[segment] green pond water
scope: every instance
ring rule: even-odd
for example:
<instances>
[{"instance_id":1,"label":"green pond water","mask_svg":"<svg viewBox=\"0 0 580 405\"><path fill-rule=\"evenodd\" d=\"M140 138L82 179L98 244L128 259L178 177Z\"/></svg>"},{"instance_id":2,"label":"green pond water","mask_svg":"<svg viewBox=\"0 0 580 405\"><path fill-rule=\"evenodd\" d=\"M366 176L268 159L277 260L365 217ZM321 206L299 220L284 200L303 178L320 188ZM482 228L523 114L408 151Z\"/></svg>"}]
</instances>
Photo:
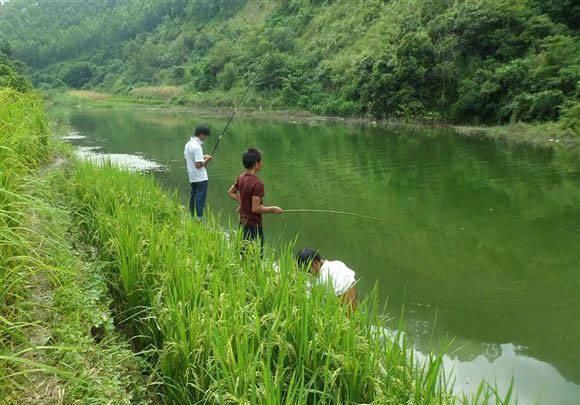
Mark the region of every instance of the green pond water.
<instances>
[{"instance_id":1,"label":"green pond water","mask_svg":"<svg viewBox=\"0 0 580 405\"><path fill-rule=\"evenodd\" d=\"M269 122L236 118L208 169L210 177L208 203L226 227L230 218L235 224L235 204L225 193L242 169L241 152L251 145L263 150L264 168L260 174L266 185L265 203L278 205L286 209L321 209L346 211L381 218L382 222L344 216L321 214L291 214L263 217L266 238L271 247L297 239L296 247L317 247L326 258L343 260L357 272L361 297L377 285L380 300L388 301L387 312L397 317L404 307L408 333L420 353L453 340L444 359L446 367L454 370L456 391L473 392L483 377L505 391L513 375L519 403L580 404L580 153L560 148L537 147L488 139L460 137L450 129L349 127L321 122L312 124ZM189 189L182 149L196 124L207 123L214 132L204 147L210 151L227 119L181 113L128 109L124 110L77 110L62 112L76 133L67 139L86 153L113 153L121 161L129 157L163 166L154 172L164 186L177 192L187 205Z\"/></svg>"}]
</instances>

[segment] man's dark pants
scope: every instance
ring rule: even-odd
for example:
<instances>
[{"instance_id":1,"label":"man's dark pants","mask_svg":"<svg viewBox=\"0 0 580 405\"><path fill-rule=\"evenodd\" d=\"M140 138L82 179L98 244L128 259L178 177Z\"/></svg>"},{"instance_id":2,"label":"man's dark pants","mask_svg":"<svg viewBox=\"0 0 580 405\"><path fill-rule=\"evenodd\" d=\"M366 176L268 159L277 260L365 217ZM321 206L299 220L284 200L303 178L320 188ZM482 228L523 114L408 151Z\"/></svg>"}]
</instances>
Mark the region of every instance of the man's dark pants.
<instances>
[{"instance_id":1,"label":"man's dark pants","mask_svg":"<svg viewBox=\"0 0 580 405\"><path fill-rule=\"evenodd\" d=\"M200 219L202 218L205 205L208 185L208 180L198 182L191 182L191 192L189 208L190 212L192 216L196 216Z\"/></svg>"}]
</instances>

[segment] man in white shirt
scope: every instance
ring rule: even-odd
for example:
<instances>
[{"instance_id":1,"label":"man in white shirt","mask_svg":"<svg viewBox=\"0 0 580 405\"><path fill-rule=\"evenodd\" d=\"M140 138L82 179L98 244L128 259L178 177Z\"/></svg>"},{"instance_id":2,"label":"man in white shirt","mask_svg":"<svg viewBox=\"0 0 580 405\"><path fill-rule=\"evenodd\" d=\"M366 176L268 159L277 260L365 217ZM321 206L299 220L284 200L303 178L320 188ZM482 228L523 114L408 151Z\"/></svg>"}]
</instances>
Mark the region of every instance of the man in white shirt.
<instances>
[{"instance_id":1,"label":"man in white shirt","mask_svg":"<svg viewBox=\"0 0 580 405\"><path fill-rule=\"evenodd\" d=\"M205 206L208 183L208 177L206 167L212 156L203 154L202 145L210 134L209 128L205 126L198 126L195 130L194 136L186 143L184 150L184 155L186 162L188 175L191 186L191 194L189 208L192 216L201 221L203 216L203 211Z\"/></svg>"},{"instance_id":2,"label":"man in white shirt","mask_svg":"<svg viewBox=\"0 0 580 405\"><path fill-rule=\"evenodd\" d=\"M355 286L356 280L356 275L354 271L349 268L342 262L337 260L335 261L326 260L321 257L318 251L310 248L304 248L297 254L297 261L300 267L307 268L313 275L317 277L317 283L328 285L339 298L345 303L351 306L352 310L356 308L356 290Z\"/></svg>"}]
</instances>

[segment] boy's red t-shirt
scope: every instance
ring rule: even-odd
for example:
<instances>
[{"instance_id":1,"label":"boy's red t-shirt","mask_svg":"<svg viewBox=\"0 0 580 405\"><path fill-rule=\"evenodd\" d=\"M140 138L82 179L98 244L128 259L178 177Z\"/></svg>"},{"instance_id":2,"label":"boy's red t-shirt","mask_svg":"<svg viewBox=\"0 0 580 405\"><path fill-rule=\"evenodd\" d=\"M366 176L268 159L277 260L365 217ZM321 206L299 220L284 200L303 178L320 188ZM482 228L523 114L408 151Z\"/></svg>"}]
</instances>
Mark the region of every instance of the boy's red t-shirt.
<instances>
[{"instance_id":1,"label":"boy's red t-shirt","mask_svg":"<svg viewBox=\"0 0 580 405\"><path fill-rule=\"evenodd\" d=\"M254 213L252 211L252 196L259 196L261 204L265 195L264 184L256 175L249 173L242 173L236 180L235 184L240 196L240 223L246 226L262 226L262 214Z\"/></svg>"}]
</instances>

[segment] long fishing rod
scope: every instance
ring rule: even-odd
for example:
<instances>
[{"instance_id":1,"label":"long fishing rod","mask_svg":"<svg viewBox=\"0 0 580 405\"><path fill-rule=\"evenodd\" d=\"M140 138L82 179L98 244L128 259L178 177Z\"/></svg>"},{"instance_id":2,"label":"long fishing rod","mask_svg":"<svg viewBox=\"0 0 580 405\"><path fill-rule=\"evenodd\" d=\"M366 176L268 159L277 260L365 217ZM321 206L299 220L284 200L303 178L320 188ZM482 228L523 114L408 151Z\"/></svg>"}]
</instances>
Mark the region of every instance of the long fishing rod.
<instances>
[{"instance_id":1,"label":"long fishing rod","mask_svg":"<svg viewBox=\"0 0 580 405\"><path fill-rule=\"evenodd\" d=\"M253 77L242 96L234 110L227 123L220 135L211 153L212 157L213 156L217 148L220 143L222 138L229 126L237 112L245 97L248 92L261 69L264 63L269 56L268 52L261 62Z\"/></svg>"},{"instance_id":2,"label":"long fishing rod","mask_svg":"<svg viewBox=\"0 0 580 405\"><path fill-rule=\"evenodd\" d=\"M380 218L365 215L354 213L335 210L331 210L309 209L284 209L283 212L284 214L289 213L317 213L332 214L336 214L355 217L374 221L387 222Z\"/></svg>"}]
</instances>

